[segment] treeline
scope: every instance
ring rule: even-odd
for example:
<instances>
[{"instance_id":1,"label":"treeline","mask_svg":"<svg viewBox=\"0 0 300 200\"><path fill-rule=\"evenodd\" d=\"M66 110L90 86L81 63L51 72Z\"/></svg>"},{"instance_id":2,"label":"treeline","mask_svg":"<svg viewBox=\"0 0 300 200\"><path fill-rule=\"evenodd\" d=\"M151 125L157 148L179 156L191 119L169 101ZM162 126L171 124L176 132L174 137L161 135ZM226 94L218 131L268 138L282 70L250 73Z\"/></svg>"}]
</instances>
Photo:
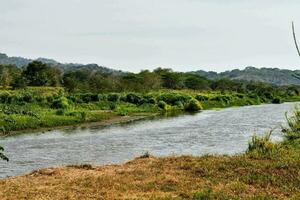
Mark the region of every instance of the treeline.
<instances>
[{"instance_id":1,"label":"treeline","mask_svg":"<svg viewBox=\"0 0 300 200\"><path fill-rule=\"evenodd\" d=\"M233 81L228 79L210 80L195 74L191 73L175 72L170 69L158 68L152 71L144 70L139 73L125 73L116 75L112 74L104 73L99 70L82 69L64 72L58 68L38 61L33 61L23 68L19 68L13 65L0 65L0 85L4 88L10 87L13 88L20 88L30 86L61 86L70 92L90 92L94 93L109 92L144 92L162 89L182 89L203 90L207 91L211 90L226 91L230 91L242 93L254 93L265 96L284 95L287 93L289 95L298 95L300 90L297 86L291 86L281 87L272 85L267 83L253 82Z\"/></svg>"}]
</instances>

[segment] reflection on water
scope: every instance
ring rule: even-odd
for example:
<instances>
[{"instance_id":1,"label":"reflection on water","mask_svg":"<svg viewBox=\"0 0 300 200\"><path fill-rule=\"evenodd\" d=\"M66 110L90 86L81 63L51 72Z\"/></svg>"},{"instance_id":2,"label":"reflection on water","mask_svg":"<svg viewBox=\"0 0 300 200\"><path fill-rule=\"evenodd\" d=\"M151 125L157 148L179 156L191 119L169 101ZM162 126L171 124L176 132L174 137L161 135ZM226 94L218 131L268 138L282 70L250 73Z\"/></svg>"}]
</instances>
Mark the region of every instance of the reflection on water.
<instances>
[{"instance_id":1,"label":"reflection on water","mask_svg":"<svg viewBox=\"0 0 300 200\"><path fill-rule=\"evenodd\" d=\"M185 154L195 155L210 154L233 154L243 152L247 147L247 143L254 132L260 134L275 127L279 128L274 133L273 139L277 140L280 139L280 126L284 121L284 113L291 110L295 106L295 102L277 105L264 105L233 108L229 108L217 111L213 110L205 111L192 115L183 115L170 118L159 118L120 125L116 125L104 128L98 127L92 127L84 129L80 128L71 130L58 130L45 133L36 133L13 136L0 139L0 144L5 147L7 156L11 159L9 163L0 161L0 177L12 176L30 172L35 169L44 167L83 163L100 164L119 163L130 160L148 151L155 156L163 156Z\"/></svg>"}]
</instances>

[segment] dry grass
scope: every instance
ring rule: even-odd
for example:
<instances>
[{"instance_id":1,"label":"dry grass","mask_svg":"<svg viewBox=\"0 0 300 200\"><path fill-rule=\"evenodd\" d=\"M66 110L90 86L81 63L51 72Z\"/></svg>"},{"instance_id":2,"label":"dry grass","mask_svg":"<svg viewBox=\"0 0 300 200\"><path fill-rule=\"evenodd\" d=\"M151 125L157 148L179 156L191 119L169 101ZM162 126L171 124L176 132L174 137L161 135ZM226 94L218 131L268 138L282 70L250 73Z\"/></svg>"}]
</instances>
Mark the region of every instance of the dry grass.
<instances>
[{"instance_id":1,"label":"dry grass","mask_svg":"<svg viewBox=\"0 0 300 200\"><path fill-rule=\"evenodd\" d=\"M223 156L209 156L197 157L185 156L177 157L157 158L150 156L138 158L132 161L122 165L116 165L97 167L88 165L74 166L69 166L62 168L52 168L35 171L30 174L23 176L0 181L0 200L22 200L20 199L41 200L116 199L192 199L196 200L205 199L299 199L300 195L300 152L298 147L286 147L285 152L281 152L275 159L255 158L245 155L231 157Z\"/></svg>"}]
</instances>

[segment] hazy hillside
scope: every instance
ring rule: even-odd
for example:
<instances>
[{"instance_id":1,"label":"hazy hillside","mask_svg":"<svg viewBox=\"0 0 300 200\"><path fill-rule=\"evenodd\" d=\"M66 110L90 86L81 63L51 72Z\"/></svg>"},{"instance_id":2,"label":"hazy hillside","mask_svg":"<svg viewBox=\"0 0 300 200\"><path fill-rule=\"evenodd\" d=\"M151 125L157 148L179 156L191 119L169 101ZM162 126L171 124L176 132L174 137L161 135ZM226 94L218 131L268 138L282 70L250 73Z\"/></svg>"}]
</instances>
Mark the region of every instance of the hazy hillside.
<instances>
[{"instance_id":1,"label":"hazy hillside","mask_svg":"<svg viewBox=\"0 0 300 200\"><path fill-rule=\"evenodd\" d=\"M300 85L300 70L290 70L274 68L263 68L259 69L254 67L248 67L243 70L235 69L231 71L227 71L219 73L208 71L210 72L208 72L201 70L193 72L194 73L213 80L213 79L228 78L234 80L258 81L266 82L278 85L289 85L293 84L296 85Z\"/></svg>"},{"instance_id":2,"label":"hazy hillside","mask_svg":"<svg viewBox=\"0 0 300 200\"><path fill-rule=\"evenodd\" d=\"M247 67L242 70L236 69L219 73L211 71L207 71L199 70L191 73L194 73L212 80L223 78L228 78L233 80L237 80L256 81L266 82L278 85L300 85L300 70L290 70L274 68L263 68ZM93 71L100 71L104 73L113 74L120 74L125 73L120 70L116 70L94 64L89 64L67 63L61 63L52 59L43 58L39 58L35 60L37 60L51 65L59 68L64 71L69 71L85 69ZM0 64L12 64L18 67L23 67L34 60L21 57L10 57L5 54L0 53Z\"/></svg>"},{"instance_id":3,"label":"hazy hillside","mask_svg":"<svg viewBox=\"0 0 300 200\"><path fill-rule=\"evenodd\" d=\"M114 74L118 74L123 73L122 71L118 70L111 69L106 67L100 66L96 64L87 64L67 63L61 63L52 59L42 58L37 58L39 59L34 59L45 63L46 63L59 68L64 71L68 71L84 69L98 71L100 71L104 73ZM33 61L33 59L29 59L21 57L10 57L3 53L0 53L0 65L8 65L10 64L15 65L18 67L22 67Z\"/></svg>"}]
</instances>

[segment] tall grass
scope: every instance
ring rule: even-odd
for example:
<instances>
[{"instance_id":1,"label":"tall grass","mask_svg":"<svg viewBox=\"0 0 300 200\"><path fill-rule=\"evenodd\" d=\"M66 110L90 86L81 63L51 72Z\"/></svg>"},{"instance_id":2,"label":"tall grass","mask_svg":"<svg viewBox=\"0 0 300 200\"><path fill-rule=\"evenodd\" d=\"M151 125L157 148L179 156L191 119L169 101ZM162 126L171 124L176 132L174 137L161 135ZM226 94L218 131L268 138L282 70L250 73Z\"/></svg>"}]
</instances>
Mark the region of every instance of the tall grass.
<instances>
[{"instance_id":1,"label":"tall grass","mask_svg":"<svg viewBox=\"0 0 300 200\"><path fill-rule=\"evenodd\" d=\"M280 148L280 143L275 143L271 141L271 136L273 131L269 131L271 132L266 133L262 136L253 135L248 145L248 148L246 152L247 154L252 156L253 157L261 157L270 158L276 154Z\"/></svg>"},{"instance_id":2,"label":"tall grass","mask_svg":"<svg viewBox=\"0 0 300 200\"><path fill-rule=\"evenodd\" d=\"M249 141L248 146L246 153L252 155L250 156L268 157L268 158L273 156L277 154L279 151L282 144L290 144L294 141L300 139L300 111L298 107L295 107L292 116L288 116L288 113L285 114L287 125L286 127L282 127L282 130L284 138L284 142L282 143L275 143L271 141L272 130L268 133L262 136L258 136L256 135L252 136L251 141Z\"/></svg>"},{"instance_id":3,"label":"tall grass","mask_svg":"<svg viewBox=\"0 0 300 200\"><path fill-rule=\"evenodd\" d=\"M287 123L288 126L283 128L283 130L284 136L287 141L292 141L300 138L300 112L299 107L295 107L293 113L293 115L289 117L287 113L285 115Z\"/></svg>"}]
</instances>

